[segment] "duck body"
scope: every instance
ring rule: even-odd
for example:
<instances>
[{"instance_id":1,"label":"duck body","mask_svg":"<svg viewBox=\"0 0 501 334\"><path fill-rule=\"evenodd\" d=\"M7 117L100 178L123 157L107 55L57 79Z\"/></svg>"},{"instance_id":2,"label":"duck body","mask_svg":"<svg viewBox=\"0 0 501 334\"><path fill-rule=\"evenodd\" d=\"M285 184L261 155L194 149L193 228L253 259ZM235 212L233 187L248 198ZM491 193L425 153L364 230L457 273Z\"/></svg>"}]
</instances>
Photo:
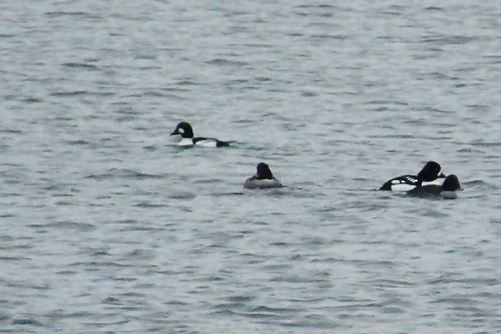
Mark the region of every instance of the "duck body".
<instances>
[{"instance_id":1,"label":"duck body","mask_svg":"<svg viewBox=\"0 0 501 334\"><path fill-rule=\"evenodd\" d=\"M429 185L425 185L419 186L407 192L409 195L422 198L436 198L440 197L446 199L453 199L457 198L456 190L457 191L461 189L459 180L457 176L453 174L449 174L445 179L442 185L434 185L436 184Z\"/></svg>"},{"instance_id":2,"label":"duck body","mask_svg":"<svg viewBox=\"0 0 501 334\"><path fill-rule=\"evenodd\" d=\"M416 175L402 175L391 179L385 182L378 190L397 191L408 191L413 189L419 186L432 185L442 185L446 177L446 175L441 172L441 165L434 161L428 161L425 165L420 172Z\"/></svg>"},{"instance_id":3,"label":"duck body","mask_svg":"<svg viewBox=\"0 0 501 334\"><path fill-rule=\"evenodd\" d=\"M283 187L283 186L279 180L275 178L269 179L260 179L255 176L250 177L252 178L247 179L244 183L244 188L251 189L262 189L279 188Z\"/></svg>"},{"instance_id":4,"label":"duck body","mask_svg":"<svg viewBox=\"0 0 501 334\"><path fill-rule=\"evenodd\" d=\"M264 162L260 162L257 166L257 173L253 176L247 179L243 184L244 188L251 189L264 189L279 188L283 187L282 183L277 179L273 175L268 165Z\"/></svg>"},{"instance_id":5,"label":"duck body","mask_svg":"<svg viewBox=\"0 0 501 334\"><path fill-rule=\"evenodd\" d=\"M202 147L225 147L230 146L230 141L223 141L216 138L204 137L194 137L193 130L191 126L188 122L179 122L173 132L169 135L181 135L181 141L176 145L183 147L201 146Z\"/></svg>"},{"instance_id":6,"label":"duck body","mask_svg":"<svg viewBox=\"0 0 501 334\"><path fill-rule=\"evenodd\" d=\"M389 180L382 185L379 190L398 191L408 191L413 189L419 185L418 175L402 175ZM436 185L440 186L443 182L445 178L445 174L442 174L434 180L430 181L422 181L421 184L422 186L427 185Z\"/></svg>"}]
</instances>

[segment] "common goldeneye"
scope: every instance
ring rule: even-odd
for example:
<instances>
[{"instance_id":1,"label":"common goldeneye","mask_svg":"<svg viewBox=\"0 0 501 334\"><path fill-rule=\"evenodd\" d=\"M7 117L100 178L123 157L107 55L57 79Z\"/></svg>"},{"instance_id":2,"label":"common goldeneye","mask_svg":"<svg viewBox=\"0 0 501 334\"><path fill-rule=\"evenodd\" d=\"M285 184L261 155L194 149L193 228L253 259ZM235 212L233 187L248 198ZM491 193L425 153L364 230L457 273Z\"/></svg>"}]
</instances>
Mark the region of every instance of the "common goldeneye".
<instances>
[{"instance_id":1,"label":"common goldeneye","mask_svg":"<svg viewBox=\"0 0 501 334\"><path fill-rule=\"evenodd\" d=\"M257 166L257 173L253 176L247 179L244 183L243 187L250 189L263 188L261 189L272 188L279 188L283 187L280 181L274 177L268 165L264 162L260 162Z\"/></svg>"},{"instance_id":2,"label":"common goldeneye","mask_svg":"<svg viewBox=\"0 0 501 334\"><path fill-rule=\"evenodd\" d=\"M188 122L180 122L175 129L170 135L181 135L182 139L178 144L179 146L188 147L195 146L193 145L208 147L223 147L231 145L229 141L222 141L215 138L198 137L194 137L193 130L191 126Z\"/></svg>"},{"instance_id":3,"label":"common goldeneye","mask_svg":"<svg viewBox=\"0 0 501 334\"><path fill-rule=\"evenodd\" d=\"M401 191L408 191L418 186L425 185L434 184L441 185L444 180L446 176L441 172L441 165L434 161L429 161L422 169L417 175L404 175L390 179L381 186L378 190Z\"/></svg>"},{"instance_id":4,"label":"common goldeneye","mask_svg":"<svg viewBox=\"0 0 501 334\"><path fill-rule=\"evenodd\" d=\"M447 199L452 199L457 198L456 191L461 189L461 187L457 176L453 174L449 174L445 179L442 185L429 185L419 186L407 192L410 195L418 197L441 197Z\"/></svg>"}]
</instances>

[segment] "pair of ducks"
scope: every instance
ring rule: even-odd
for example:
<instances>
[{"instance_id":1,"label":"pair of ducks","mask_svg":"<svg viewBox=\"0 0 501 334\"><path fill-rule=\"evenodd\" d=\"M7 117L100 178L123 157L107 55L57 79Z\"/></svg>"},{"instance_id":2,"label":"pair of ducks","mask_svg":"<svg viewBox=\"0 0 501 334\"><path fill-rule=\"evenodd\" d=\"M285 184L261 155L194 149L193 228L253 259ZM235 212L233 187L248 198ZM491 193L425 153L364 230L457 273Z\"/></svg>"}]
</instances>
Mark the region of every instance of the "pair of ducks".
<instances>
[{"instance_id":1,"label":"pair of ducks","mask_svg":"<svg viewBox=\"0 0 501 334\"><path fill-rule=\"evenodd\" d=\"M442 173L440 164L434 161L428 161L417 175L402 175L389 180L382 185L378 190L397 191L405 191L410 195L421 197L431 197L456 198L456 191L461 189L457 176L453 174L446 176ZM203 137L194 137L194 133L190 124L186 122L180 122L170 135L181 135L182 138L178 145L184 147L191 147L195 145L207 147L225 147L230 146L231 141L223 141L215 138ZM279 188L283 187L282 183L274 177L268 165L261 161L257 166L257 171L255 175L245 181L243 187L250 189L259 189Z\"/></svg>"},{"instance_id":2,"label":"pair of ducks","mask_svg":"<svg viewBox=\"0 0 501 334\"><path fill-rule=\"evenodd\" d=\"M391 179L384 183L378 190L397 191L405 191L410 195L420 197L440 197L450 199L457 198L456 191L461 189L458 177L453 174L447 176L441 172L441 168L440 164L434 161L428 161L417 175L402 175Z\"/></svg>"},{"instance_id":3,"label":"pair of ducks","mask_svg":"<svg viewBox=\"0 0 501 334\"><path fill-rule=\"evenodd\" d=\"M196 145L206 147L225 147L230 146L231 141L223 141L216 138L204 137L194 137L194 133L190 124L186 122L180 122L171 134L172 135L180 135L182 138L178 145L182 147L191 147ZM280 181L274 177L268 165L261 161L257 166L257 170L256 174L245 181L243 187L250 189L262 189L279 188L283 187Z\"/></svg>"}]
</instances>

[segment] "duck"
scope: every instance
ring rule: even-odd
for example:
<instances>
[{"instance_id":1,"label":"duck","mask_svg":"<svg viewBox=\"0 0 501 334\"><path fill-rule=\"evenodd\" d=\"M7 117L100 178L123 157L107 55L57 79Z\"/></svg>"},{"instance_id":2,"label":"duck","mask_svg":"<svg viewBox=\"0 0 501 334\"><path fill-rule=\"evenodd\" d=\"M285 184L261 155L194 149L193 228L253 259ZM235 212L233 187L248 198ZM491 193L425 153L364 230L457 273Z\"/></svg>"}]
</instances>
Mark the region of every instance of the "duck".
<instances>
[{"instance_id":1,"label":"duck","mask_svg":"<svg viewBox=\"0 0 501 334\"><path fill-rule=\"evenodd\" d=\"M446 175L441 172L441 168L440 164L434 161L428 161L425 165L417 175L402 175L391 179L385 182L378 190L395 191L408 191L420 186L433 184L440 185L445 181Z\"/></svg>"},{"instance_id":2,"label":"duck","mask_svg":"<svg viewBox=\"0 0 501 334\"><path fill-rule=\"evenodd\" d=\"M261 162L257 164L257 170L256 174L246 180L243 184L244 188L251 189L262 189L279 188L283 187L282 183L277 179L273 175L269 166L265 162Z\"/></svg>"},{"instance_id":3,"label":"duck","mask_svg":"<svg viewBox=\"0 0 501 334\"><path fill-rule=\"evenodd\" d=\"M418 186L411 190L406 193L410 195L418 197L441 197L445 199L453 199L457 198L456 191L461 190L461 186L458 177L453 174L449 174L445 179L442 185L437 185L435 184Z\"/></svg>"},{"instance_id":4,"label":"duck","mask_svg":"<svg viewBox=\"0 0 501 334\"><path fill-rule=\"evenodd\" d=\"M225 147L230 146L230 141L223 141L215 138L201 137L194 137L193 127L187 122L183 121L178 123L175 129L170 135L180 135L182 140L176 145L183 147L201 146L204 147Z\"/></svg>"}]
</instances>

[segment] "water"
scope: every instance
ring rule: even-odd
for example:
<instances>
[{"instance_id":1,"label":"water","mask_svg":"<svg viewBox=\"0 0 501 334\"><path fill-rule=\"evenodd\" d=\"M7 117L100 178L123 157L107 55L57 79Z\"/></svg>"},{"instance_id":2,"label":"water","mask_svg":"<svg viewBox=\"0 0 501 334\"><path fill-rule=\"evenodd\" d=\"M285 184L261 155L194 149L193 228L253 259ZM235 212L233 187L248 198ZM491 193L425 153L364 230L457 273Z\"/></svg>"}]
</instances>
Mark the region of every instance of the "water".
<instances>
[{"instance_id":1,"label":"water","mask_svg":"<svg viewBox=\"0 0 501 334\"><path fill-rule=\"evenodd\" d=\"M499 199L501 195L499 89L501 62L501 8L496 0L401 3L394 1L336 3L303 1L212 2L208 1L68 1L5 1L0 4L1 113L0 134L0 259L0 333L268 333L501 333L501 223ZM416 173L427 160L439 160L445 172L458 174L464 189L454 201L416 199L375 191L388 178L405 173ZM196 134L238 141L233 148L179 150L168 135L181 119L192 122ZM241 183L265 160L287 188L276 191L244 191Z\"/></svg>"}]
</instances>

